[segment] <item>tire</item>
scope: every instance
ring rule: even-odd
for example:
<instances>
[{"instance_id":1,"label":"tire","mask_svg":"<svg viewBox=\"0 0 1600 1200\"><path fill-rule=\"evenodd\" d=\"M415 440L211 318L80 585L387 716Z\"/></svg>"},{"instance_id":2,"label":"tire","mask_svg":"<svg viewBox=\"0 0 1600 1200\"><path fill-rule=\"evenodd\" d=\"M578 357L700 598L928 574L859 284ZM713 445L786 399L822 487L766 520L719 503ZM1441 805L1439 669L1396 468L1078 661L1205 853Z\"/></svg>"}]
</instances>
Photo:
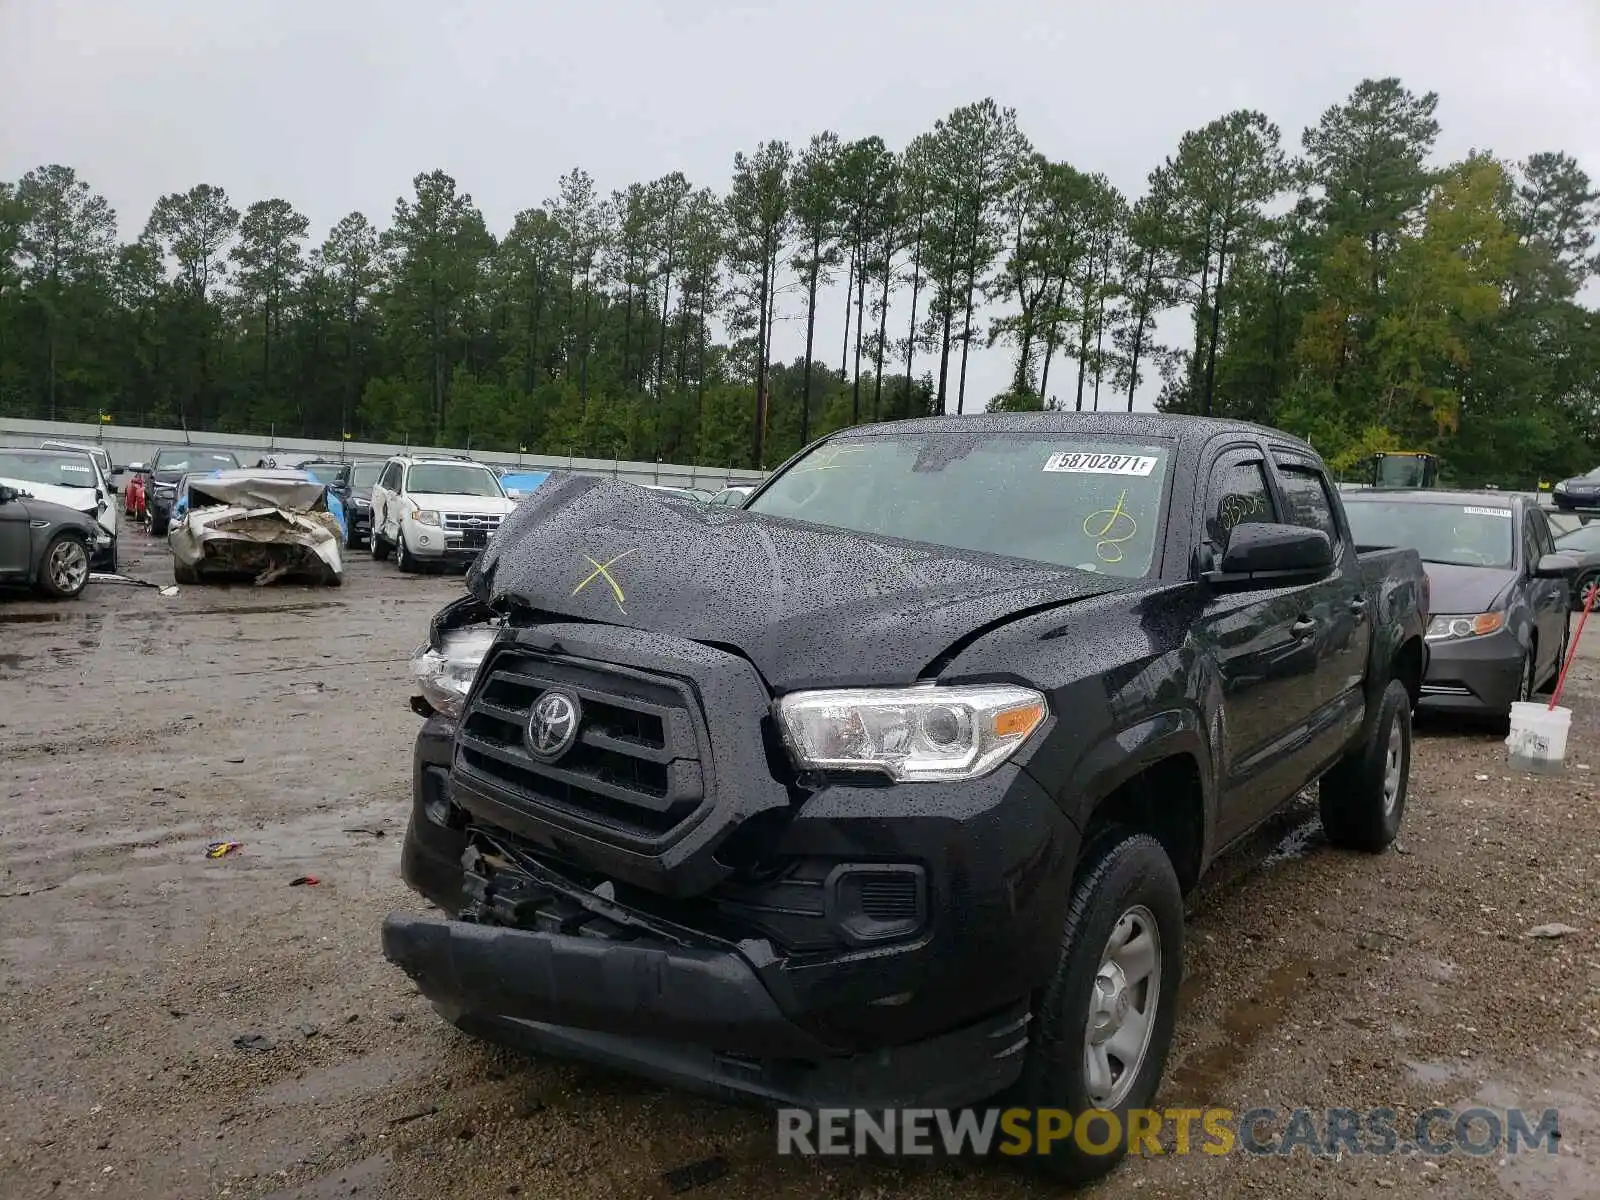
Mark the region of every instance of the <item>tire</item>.
<instances>
[{"instance_id":1,"label":"tire","mask_svg":"<svg viewBox=\"0 0 1600 1200\"><path fill-rule=\"evenodd\" d=\"M38 588L44 595L53 599L76 599L86 587L90 573L87 543L77 534L63 532L56 535L47 546L41 564L38 580Z\"/></svg>"},{"instance_id":2,"label":"tire","mask_svg":"<svg viewBox=\"0 0 1600 1200\"><path fill-rule=\"evenodd\" d=\"M1074 883L1055 971L1036 1002L1030 1045L1017 1093L1023 1107L1065 1109L1074 1117L1100 1108L1113 1112L1125 1132L1129 1110L1149 1107L1161 1080L1172 1039L1183 960L1183 904L1180 886L1168 855L1152 836L1115 830L1096 841L1085 855ZM1126 1154L1127 1138L1121 1136L1109 1152L1087 1152L1073 1135L1034 1159L1039 1169L1055 1179L1076 1185L1110 1172ZM1108 1141L1106 1122L1091 1122L1092 1145ZM1147 938L1155 952L1129 957L1125 950ZM1104 1060L1105 1079L1091 1078L1090 1055ZM1144 964L1147 974L1129 983L1126 964ZM1134 1028L1123 1060L1111 1045Z\"/></svg>"},{"instance_id":3,"label":"tire","mask_svg":"<svg viewBox=\"0 0 1600 1200\"><path fill-rule=\"evenodd\" d=\"M389 556L391 545L381 536L375 524L369 536L369 550L371 558L375 561L385 561Z\"/></svg>"},{"instance_id":4,"label":"tire","mask_svg":"<svg viewBox=\"0 0 1600 1200\"><path fill-rule=\"evenodd\" d=\"M193 566L174 560L173 567L174 582L183 585L198 585L200 581L199 574Z\"/></svg>"},{"instance_id":5,"label":"tire","mask_svg":"<svg viewBox=\"0 0 1600 1200\"><path fill-rule=\"evenodd\" d=\"M165 537L169 529L169 521L151 517L149 521L149 532L152 537Z\"/></svg>"},{"instance_id":6,"label":"tire","mask_svg":"<svg viewBox=\"0 0 1600 1200\"><path fill-rule=\"evenodd\" d=\"M1583 611L1589 592L1600 588L1600 572L1592 572L1578 577L1573 583L1573 611ZM1600 607L1600 597L1597 597L1595 603Z\"/></svg>"},{"instance_id":7,"label":"tire","mask_svg":"<svg viewBox=\"0 0 1600 1200\"><path fill-rule=\"evenodd\" d=\"M421 564L410 552L406 542L405 536L402 529L396 546L397 564L400 572L408 574L418 573L421 569Z\"/></svg>"},{"instance_id":8,"label":"tire","mask_svg":"<svg viewBox=\"0 0 1600 1200\"><path fill-rule=\"evenodd\" d=\"M111 543L110 554L107 565L107 572L114 575L119 573L119 536L114 536Z\"/></svg>"},{"instance_id":9,"label":"tire","mask_svg":"<svg viewBox=\"0 0 1600 1200\"><path fill-rule=\"evenodd\" d=\"M1322 823L1330 843L1341 849L1377 853L1387 848L1396 836L1404 815L1412 756L1412 701L1402 681L1390 680L1380 700L1377 715L1360 748L1349 752L1319 782L1319 804Z\"/></svg>"},{"instance_id":10,"label":"tire","mask_svg":"<svg viewBox=\"0 0 1600 1200\"><path fill-rule=\"evenodd\" d=\"M1520 680L1516 700L1522 702L1530 701L1537 692L1537 642L1533 642L1525 653L1521 669Z\"/></svg>"}]
</instances>

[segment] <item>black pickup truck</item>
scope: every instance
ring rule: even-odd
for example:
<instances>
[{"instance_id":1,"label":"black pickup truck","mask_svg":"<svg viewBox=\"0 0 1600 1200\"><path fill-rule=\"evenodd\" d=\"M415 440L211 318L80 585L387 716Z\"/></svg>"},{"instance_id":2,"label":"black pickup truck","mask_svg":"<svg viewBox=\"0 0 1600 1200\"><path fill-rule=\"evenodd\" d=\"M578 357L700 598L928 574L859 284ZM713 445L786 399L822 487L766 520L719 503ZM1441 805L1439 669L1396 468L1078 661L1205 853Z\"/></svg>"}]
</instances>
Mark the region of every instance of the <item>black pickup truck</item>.
<instances>
[{"instance_id":1,"label":"black pickup truck","mask_svg":"<svg viewBox=\"0 0 1600 1200\"><path fill-rule=\"evenodd\" d=\"M1256 425L1169 416L1048 413L925 419L840 431L795 456L737 509L700 504L595 477L554 476L509 518L419 652L414 794L402 874L442 915L389 915L382 946L446 1018L470 1032L723 1095L815 1108L959 1107L1005 1095L1019 1105L1084 1111L1148 1106L1165 1068L1182 970L1184 897L1217 855L1319 777L1322 820L1333 845L1377 853L1393 840L1405 806L1413 707L1425 669L1426 577L1414 551L1356 552L1338 495L1309 445ZM1089 1178L1118 1159L1062 1144L1048 1165L1063 1178Z\"/></svg>"}]
</instances>

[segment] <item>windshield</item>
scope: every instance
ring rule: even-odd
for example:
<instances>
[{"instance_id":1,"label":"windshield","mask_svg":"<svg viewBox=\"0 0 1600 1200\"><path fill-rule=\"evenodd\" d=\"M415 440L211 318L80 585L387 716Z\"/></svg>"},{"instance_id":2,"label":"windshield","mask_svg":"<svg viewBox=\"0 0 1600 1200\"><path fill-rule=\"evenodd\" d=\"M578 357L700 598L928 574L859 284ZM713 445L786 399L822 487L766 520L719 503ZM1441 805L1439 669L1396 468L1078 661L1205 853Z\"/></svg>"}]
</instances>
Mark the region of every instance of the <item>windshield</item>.
<instances>
[{"instance_id":1,"label":"windshield","mask_svg":"<svg viewBox=\"0 0 1600 1200\"><path fill-rule=\"evenodd\" d=\"M374 486L382 472L384 463L357 463L352 470L352 481L351 486L356 489L368 490Z\"/></svg>"},{"instance_id":2,"label":"windshield","mask_svg":"<svg viewBox=\"0 0 1600 1200\"><path fill-rule=\"evenodd\" d=\"M301 464L300 469L319 482L328 485L337 481L343 468L343 464L336 462L311 462Z\"/></svg>"},{"instance_id":3,"label":"windshield","mask_svg":"<svg viewBox=\"0 0 1600 1200\"><path fill-rule=\"evenodd\" d=\"M240 466L234 455L228 452L170 451L159 451L151 469L157 472L183 472L198 473L226 469L236 469Z\"/></svg>"},{"instance_id":4,"label":"windshield","mask_svg":"<svg viewBox=\"0 0 1600 1200\"><path fill-rule=\"evenodd\" d=\"M949 433L836 439L823 444L771 483L749 507L751 511L845 529L1021 558L1129 578L1142 577L1151 569L1170 454L1167 444L1114 441L1097 437Z\"/></svg>"},{"instance_id":5,"label":"windshield","mask_svg":"<svg viewBox=\"0 0 1600 1200\"><path fill-rule=\"evenodd\" d=\"M48 486L92 489L97 486L97 472L87 455L24 451L0 451L0 477Z\"/></svg>"},{"instance_id":6,"label":"windshield","mask_svg":"<svg viewBox=\"0 0 1600 1200\"><path fill-rule=\"evenodd\" d=\"M1514 556L1512 509L1497 506L1434 502L1405 502L1366 500L1352 496L1346 502L1347 514L1357 544L1369 546L1388 546L1415 549L1425 562L1510 569Z\"/></svg>"},{"instance_id":7,"label":"windshield","mask_svg":"<svg viewBox=\"0 0 1600 1200\"><path fill-rule=\"evenodd\" d=\"M505 493L493 472L483 466L447 464L420 464L411 467L406 486L408 491L415 493L459 495L482 497L502 497Z\"/></svg>"}]
</instances>

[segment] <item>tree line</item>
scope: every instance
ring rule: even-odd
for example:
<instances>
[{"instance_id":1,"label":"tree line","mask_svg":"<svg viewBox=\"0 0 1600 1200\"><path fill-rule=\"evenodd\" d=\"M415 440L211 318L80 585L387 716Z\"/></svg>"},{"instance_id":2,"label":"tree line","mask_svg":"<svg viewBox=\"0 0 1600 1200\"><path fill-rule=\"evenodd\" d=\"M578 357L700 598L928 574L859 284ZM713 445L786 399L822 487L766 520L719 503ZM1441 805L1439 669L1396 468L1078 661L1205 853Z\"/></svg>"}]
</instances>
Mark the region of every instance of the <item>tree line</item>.
<instances>
[{"instance_id":1,"label":"tree line","mask_svg":"<svg viewBox=\"0 0 1600 1200\"><path fill-rule=\"evenodd\" d=\"M1387 79L1364 81L1290 145L1265 114L1241 109L1187 133L1131 199L1104 177L1037 152L1009 110L989 99L957 109L897 152L876 135L850 141L824 131L798 147L772 140L737 154L723 194L675 173L605 194L577 167L497 237L468 193L441 170L417 175L383 229L352 212L315 244L307 218L280 197L237 208L223 189L207 183L160 197L137 239L122 243L110 204L69 166L44 165L0 186L0 414L424 443L719 465L772 465L831 428L946 411L1121 408L1154 390L1161 410L1251 418L1309 438L1339 468L1380 449L1433 449L1458 479L1518 484L1591 467L1600 456L1600 324L1580 293L1599 272L1600 194L1574 157L1555 150L1509 164L1486 152L1436 163L1438 98ZM978 348L1003 347L1013 367L1002 395L974 396L968 366ZM844 341L819 344L819 307L844 297ZM804 330L804 353L784 363L773 350L779 321Z\"/></svg>"}]
</instances>

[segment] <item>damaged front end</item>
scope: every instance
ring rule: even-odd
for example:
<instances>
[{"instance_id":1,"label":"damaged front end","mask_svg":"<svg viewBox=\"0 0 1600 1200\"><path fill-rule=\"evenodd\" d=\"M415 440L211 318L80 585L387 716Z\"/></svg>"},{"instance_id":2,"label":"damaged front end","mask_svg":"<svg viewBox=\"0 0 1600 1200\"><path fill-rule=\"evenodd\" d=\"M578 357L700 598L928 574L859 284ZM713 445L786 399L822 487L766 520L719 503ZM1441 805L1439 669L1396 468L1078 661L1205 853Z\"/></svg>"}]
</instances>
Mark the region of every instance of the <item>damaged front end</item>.
<instances>
[{"instance_id":1,"label":"damaged front end","mask_svg":"<svg viewBox=\"0 0 1600 1200\"><path fill-rule=\"evenodd\" d=\"M189 483L190 510L170 527L168 538L178 582L194 583L209 579L248 578L259 587L286 576L338 587L343 581L342 534L337 517L328 509L325 486L298 472L243 471L222 473Z\"/></svg>"},{"instance_id":2,"label":"damaged front end","mask_svg":"<svg viewBox=\"0 0 1600 1200\"><path fill-rule=\"evenodd\" d=\"M465 697L470 689L478 669L500 631L504 619L476 597L468 595L452 602L437 613L430 624L428 642L418 647L411 660L411 670L419 692L411 701L412 710L423 717L438 715L452 722L459 721Z\"/></svg>"}]
</instances>

